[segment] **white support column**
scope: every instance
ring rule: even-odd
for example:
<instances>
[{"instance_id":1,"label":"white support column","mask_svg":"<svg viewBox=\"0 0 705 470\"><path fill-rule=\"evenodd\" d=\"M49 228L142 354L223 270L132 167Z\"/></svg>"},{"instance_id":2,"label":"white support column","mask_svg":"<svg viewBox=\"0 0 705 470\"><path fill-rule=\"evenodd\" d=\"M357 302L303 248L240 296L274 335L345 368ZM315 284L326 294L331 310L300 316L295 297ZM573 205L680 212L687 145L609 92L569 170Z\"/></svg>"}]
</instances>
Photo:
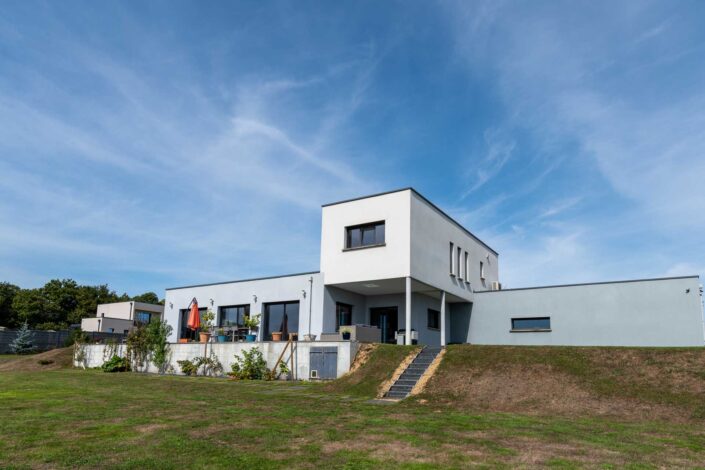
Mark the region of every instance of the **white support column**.
<instances>
[{"instance_id":1,"label":"white support column","mask_svg":"<svg viewBox=\"0 0 705 470\"><path fill-rule=\"evenodd\" d=\"M406 276L405 297L405 309L406 307L405 316L405 345L412 345L411 332L411 278Z\"/></svg>"},{"instance_id":2,"label":"white support column","mask_svg":"<svg viewBox=\"0 0 705 470\"><path fill-rule=\"evenodd\" d=\"M440 319L440 340L441 346L446 346L446 292L442 290L441 293Z\"/></svg>"}]
</instances>

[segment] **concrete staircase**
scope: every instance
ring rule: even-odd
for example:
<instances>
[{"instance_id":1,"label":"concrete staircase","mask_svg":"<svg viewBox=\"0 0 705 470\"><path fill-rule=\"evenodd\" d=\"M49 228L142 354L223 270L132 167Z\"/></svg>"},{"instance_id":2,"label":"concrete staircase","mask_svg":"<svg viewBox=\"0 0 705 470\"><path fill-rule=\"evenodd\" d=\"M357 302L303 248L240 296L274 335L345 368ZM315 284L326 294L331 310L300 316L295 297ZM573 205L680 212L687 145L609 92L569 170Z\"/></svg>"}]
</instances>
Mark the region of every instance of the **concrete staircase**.
<instances>
[{"instance_id":1,"label":"concrete staircase","mask_svg":"<svg viewBox=\"0 0 705 470\"><path fill-rule=\"evenodd\" d=\"M384 396L385 398L402 399L407 397L422 376L436 357L441 351L443 347L431 347L425 346L412 362L400 376Z\"/></svg>"}]
</instances>

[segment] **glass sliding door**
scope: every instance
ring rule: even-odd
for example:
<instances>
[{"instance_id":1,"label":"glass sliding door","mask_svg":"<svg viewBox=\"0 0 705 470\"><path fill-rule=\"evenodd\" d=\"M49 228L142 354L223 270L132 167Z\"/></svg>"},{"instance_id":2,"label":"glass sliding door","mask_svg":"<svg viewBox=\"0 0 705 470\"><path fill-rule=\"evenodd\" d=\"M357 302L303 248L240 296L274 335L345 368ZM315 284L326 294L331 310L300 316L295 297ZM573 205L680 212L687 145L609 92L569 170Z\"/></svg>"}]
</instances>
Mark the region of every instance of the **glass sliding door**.
<instances>
[{"instance_id":1,"label":"glass sliding door","mask_svg":"<svg viewBox=\"0 0 705 470\"><path fill-rule=\"evenodd\" d=\"M269 303L265 304L264 317L262 322L263 338L268 341L272 339L272 332L281 332L283 335L283 339L287 340L290 333L298 333L299 323L299 301L289 302Z\"/></svg>"},{"instance_id":2,"label":"glass sliding door","mask_svg":"<svg viewBox=\"0 0 705 470\"><path fill-rule=\"evenodd\" d=\"M381 341L384 343L396 343L395 334L398 328L398 307L384 307L380 308L370 308L370 321L371 325L379 327L381 331Z\"/></svg>"},{"instance_id":3,"label":"glass sliding door","mask_svg":"<svg viewBox=\"0 0 705 470\"><path fill-rule=\"evenodd\" d=\"M192 330L188 329L187 325L190 309L182 309L180 312L181 321L180 322L180 334L179 338L183 339L185 338L192 339L196 339L196 333ZM206 308L199 308L199 315L201 319L201 323L203 323L202 319L207 310Z\"/></svg>"}]
</instances>

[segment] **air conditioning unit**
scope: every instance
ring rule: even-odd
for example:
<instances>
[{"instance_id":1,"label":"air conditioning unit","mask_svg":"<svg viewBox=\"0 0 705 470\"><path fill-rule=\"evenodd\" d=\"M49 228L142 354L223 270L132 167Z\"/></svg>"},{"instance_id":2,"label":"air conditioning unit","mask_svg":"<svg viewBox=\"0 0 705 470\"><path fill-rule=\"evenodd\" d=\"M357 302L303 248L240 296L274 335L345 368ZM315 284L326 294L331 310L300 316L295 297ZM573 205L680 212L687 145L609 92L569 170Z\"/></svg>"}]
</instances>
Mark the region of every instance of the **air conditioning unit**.
<instances>
[{"instance_id":1,"label":"air conditioning unit","mask_svg":"<svg viewBox=\"0 0 705 470\"><path fill-rule=\"evenodd\" d=\"M319 378L318 371L313 369L311 370L310 371L310 379L315 379Z\"/></svg>"},{"instance_id":2,"label":"air conditioning unit","mask_svg":"<svg viewBox=\"0 0 705 470\"><path fill-rule=\"evenodd\" d=\"M493 281L491 284L491 290L496 291L502 290L501 289L502 287L500 282L496 281Z\"/></svg>"}]
</instances>

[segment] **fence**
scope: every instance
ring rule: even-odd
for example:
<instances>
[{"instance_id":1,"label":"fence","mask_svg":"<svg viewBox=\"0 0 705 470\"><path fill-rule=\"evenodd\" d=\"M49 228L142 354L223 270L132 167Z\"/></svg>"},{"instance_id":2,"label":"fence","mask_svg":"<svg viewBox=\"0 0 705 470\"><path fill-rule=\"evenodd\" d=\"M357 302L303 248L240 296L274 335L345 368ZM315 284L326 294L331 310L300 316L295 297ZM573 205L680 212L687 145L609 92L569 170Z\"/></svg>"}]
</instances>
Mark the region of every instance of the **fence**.
<instances>
[{"instance_id":1,"label":"fence","mask_svg":"<svg viewBox=\"0 0 705 470\"><path fill-rule=\"evenodd\" d=\"M38 351L42 351L47 350L64 347L65 342L69 337L72 331L68 330L49 331L43 330L31 330L33 334L32 342ZM93 332L84 332L93 343L97 342L101 342L107 339L112 339L120 343L127 336L121 333ZM10 344L16 337L18 333L17 330L0 330L0 354L11 353Z\"/></svg>"}]
</instances>

